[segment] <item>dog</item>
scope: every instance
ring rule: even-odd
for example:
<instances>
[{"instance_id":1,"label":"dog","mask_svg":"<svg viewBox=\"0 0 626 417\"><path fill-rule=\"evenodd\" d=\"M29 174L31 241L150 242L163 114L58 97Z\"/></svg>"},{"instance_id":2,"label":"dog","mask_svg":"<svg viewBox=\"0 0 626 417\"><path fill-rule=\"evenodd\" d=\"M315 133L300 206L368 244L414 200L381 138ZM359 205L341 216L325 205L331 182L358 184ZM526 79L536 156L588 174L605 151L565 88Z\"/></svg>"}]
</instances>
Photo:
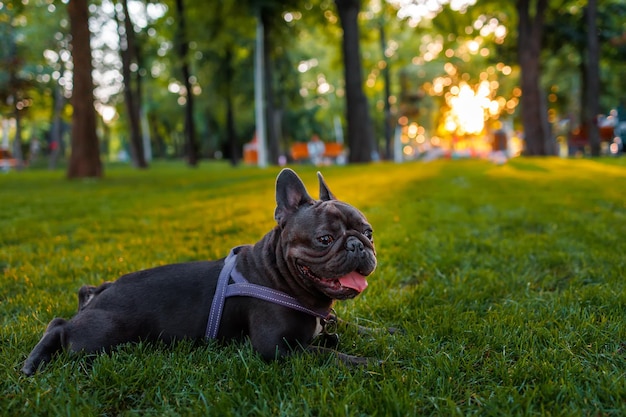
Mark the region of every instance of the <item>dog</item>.
<instances>
[{"instance_id":1,"label":"dog","mask_svg":"<svg viewBox=\"0 0 626 417\"><path fill-rule=\"evenodd\" d=\"M281 171L276 180L275 227L255 244L234 248L228 257L215 261L201 261L167 265L127 274L112 282L107 282L97 287L84 285L79 291L78 313L70 320L55 318L48 325L42 338L29 355L22 368L24 375L33 375L60 350L91 353L107 352L117 345L133 342L215 339L222 342L249 340L254 350L266 361L282 358L301 348L316 352L334 352L340 362L348 364L365 364L368 359L336 352L332 348L310 344L324 329L324 324L335 319L332 308L335 300L352 299L368 287L367 277L375 270L377 263L371 226L361 212L352 206L335 198L319 172L320 200L313 199L296 173L287 167ZM337 342L335 334L329 334L331 342Z\"/></svg>"}]
</instances>

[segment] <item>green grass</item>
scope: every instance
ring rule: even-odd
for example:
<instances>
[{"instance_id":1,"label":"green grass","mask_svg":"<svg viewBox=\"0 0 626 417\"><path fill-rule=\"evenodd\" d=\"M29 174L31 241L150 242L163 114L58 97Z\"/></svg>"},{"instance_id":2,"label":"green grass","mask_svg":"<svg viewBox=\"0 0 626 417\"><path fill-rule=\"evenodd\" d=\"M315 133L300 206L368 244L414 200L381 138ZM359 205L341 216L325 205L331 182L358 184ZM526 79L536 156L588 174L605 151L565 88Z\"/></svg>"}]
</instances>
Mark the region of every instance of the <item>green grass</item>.
<instances>
[{"instance_id":1,"label":"green grass","mask_svg":"<svg viewBox=\"0 0 626 417\"><path fill-rule=\"evenodd\" d=\"M351 331L341 335L341 351L385 359L385 364L356 370L335 366L330 358L300 355L278 363L264 364L247 345L220 347L214 344L128 345L94 359L61 355L41 373L30 379L19 374L22 363L52 317L72 317L77 307L76 291L84 283L97 284L131 271L167 263L223 257L233 245L253 242L273 226L275 169L233 168L208 162L193 170L174 163L156 164L145 172L109 166L104 180L67 182L60 172L35 171L0 175L0 321L0 411L7 416L54 415L248 415L261 416L396 415L626 415L626 160L516 159L501 167L482 161L447 161L324 168L326 180L336 195L362 209L374 227L379 263L368 290L357 299L337 304L338 314L347 320L378 326L402 326L406 335L362 337ZM317 195L315 171L312 167L296 167L313 195Z\"/></svg>"}]
</instances>

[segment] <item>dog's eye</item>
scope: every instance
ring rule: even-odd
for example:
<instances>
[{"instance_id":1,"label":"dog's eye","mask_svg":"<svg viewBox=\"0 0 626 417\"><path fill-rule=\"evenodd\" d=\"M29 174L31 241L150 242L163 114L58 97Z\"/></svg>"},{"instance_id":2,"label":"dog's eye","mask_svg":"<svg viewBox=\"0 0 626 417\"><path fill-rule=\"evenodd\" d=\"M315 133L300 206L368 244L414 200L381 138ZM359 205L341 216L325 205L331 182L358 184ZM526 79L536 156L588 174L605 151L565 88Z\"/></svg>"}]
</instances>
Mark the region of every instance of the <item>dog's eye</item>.
<instances>
[{"instance_id":1,"label":"dog's eye","mask_svg":"<svg viewBox=\"0 0 626 417\"><path fill-rule=\"evenodd\" d=\"M365 237L369 240L373 242L373 232L370 228L363 233Z\"/></svg>"},{"instance_id":2,"label":"dog's eye","mask_svg":"<svg viewBox=\"0 0 626 417\"><path fill-rule=\"evenodd\" d=\"M325 246L328 246L333 243L334 239L331 235L325 235L317 238L318 242Z\"/></svg>"}]
</instances>

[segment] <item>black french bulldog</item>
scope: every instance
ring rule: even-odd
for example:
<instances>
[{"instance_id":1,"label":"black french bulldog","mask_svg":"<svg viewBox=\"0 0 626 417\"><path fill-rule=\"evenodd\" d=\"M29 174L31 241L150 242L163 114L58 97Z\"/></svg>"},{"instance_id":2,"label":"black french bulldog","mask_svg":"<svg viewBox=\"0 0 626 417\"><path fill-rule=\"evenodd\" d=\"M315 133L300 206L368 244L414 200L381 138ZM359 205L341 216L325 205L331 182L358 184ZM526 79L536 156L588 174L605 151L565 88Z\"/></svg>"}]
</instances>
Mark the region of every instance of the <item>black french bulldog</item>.
<instances>
[{"instance_id":1,"label":"black french bulldog","mask_svg":"<svg viewBox=\"0 0 626 417\"><path fill-rule=\"evenodd\" d=\"M79 311L70 321L55 317L49 324L42 338L29 355L22 368L25 374L32 375L60 349L90 353L109 350L115 346L126 342L213 338L224 342L249 338L254 349L267 361L289 355L295 348L304 347L313 351L330 351L323 347L310 346L311 341L321 330L321 323L330 318L334 300L351 299L367 288L366 277L374 271L376 262L371 226L357 209L335 198L319 173L320 200L311 199L297 173L285 168L277 177L275 218L278 224L256 244L235 248L227 258L215 261L203 261L169 265L131 273L97 287L84 286L79 290ZM350 364L366 363L367 359L334 352L340 361Z\"/></svg>"}]
</instances>

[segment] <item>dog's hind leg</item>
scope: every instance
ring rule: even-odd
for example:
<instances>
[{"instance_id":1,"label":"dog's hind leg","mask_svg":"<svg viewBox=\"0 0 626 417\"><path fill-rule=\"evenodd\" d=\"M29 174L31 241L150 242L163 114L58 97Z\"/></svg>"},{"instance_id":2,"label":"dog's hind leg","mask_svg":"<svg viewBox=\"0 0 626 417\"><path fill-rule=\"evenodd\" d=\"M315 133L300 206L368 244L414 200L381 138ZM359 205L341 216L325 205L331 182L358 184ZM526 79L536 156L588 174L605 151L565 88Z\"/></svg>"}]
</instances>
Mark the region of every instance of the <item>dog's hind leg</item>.
<instances>
[{"instance_id":1,"label":"dog's hind leg","mask_svg":"<svg viewBox=\"0 0 626 417\"><path fill-rule=\"evenodd\" d=\"M22 371L27 375L34 375L40 366L49 361L55 353L62 349L76 353L80 352L91 353L108 350L113 346L123 343L141 340L142 335L147 341L150 336L149 332L140 333L140 329L148 328L143 320L135 323L128 323L122 315L102 310L84 309L71 320L57 318L51 321L39 343L35 346L25 362Z\"/></svg>"},{"instance_id":2,"label":"dog's hind leg","mask_svg":"<svg viewBox=\"0 0 626 417\"><path fill-rule=\"evenodd\" d=\"M95 291L97 287L88 285L83 285L78 292L78 311L80 311L86 307L86 306L91 300L94 296Z\"/></svg>"},{"instance_id":3,"label":"dog's hind leg","mask_svg":"<svg viewBox=\"0 0 626 417\"><path fill-rule=\"evenodd\" d=\"M52 355L66 346L65 326L67 322L66 320L59 318L54 318L49 324L42 338L29 355L22 368L22 372L29 376L33 375L42 364L50 361Z\"/></svg>"}]
</instances>

